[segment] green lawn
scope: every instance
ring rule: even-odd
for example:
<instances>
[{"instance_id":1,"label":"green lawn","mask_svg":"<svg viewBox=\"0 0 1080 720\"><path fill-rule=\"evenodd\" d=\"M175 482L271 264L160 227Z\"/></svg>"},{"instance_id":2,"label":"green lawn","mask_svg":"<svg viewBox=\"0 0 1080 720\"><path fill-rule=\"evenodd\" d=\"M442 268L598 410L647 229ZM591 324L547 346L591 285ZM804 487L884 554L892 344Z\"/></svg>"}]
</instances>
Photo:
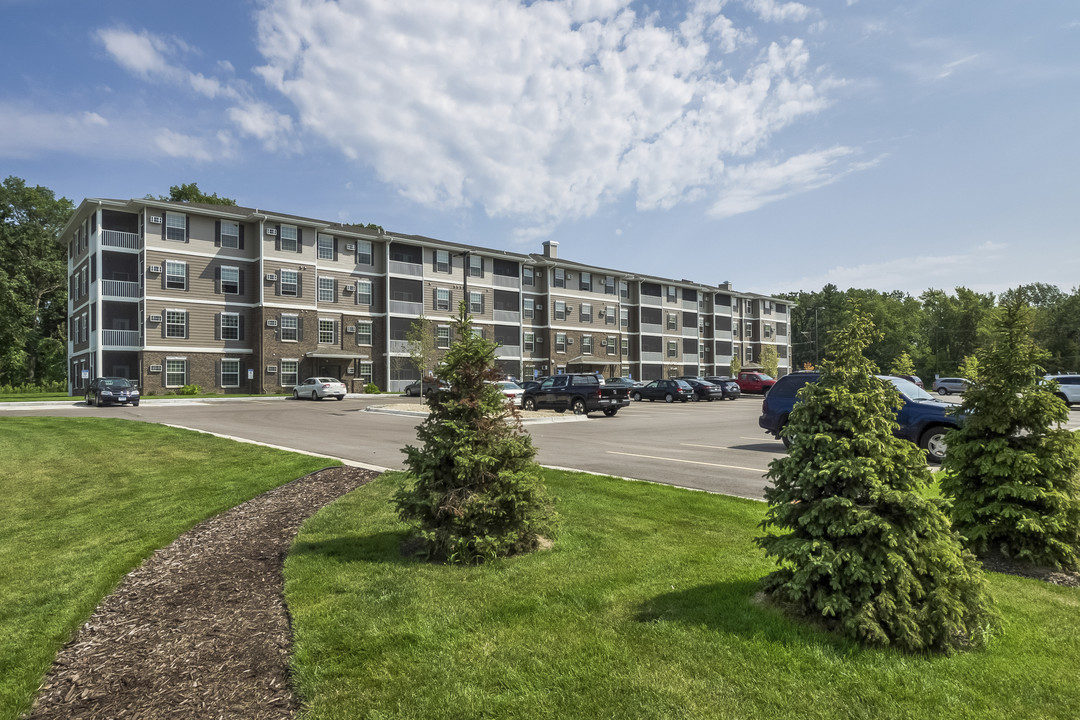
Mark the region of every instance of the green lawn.
<instances>
[{"instance_id":1,"label":"green lawn","mask_svg":"<svg viewBox=\"0 0 1080 720\"><path fill-rule=\"evenodd\" d=\"M0 418L0 655L0 720L14 719L27 709L42 677L60 647L122 577L156 549L166 545L198 522L266 491L331 463L327 460L238 443L203 434L117 419Z\"/></svg>"},{"instance_id":2,"label":"green lawn","mask_svg":"<svg viewBox=\"0 0 1080 720\"><path fill-rule=\"evenodd\" d=\"M286 564L286 592L296 635L294 670L309 710L305 718L522 718L958 718L1080 718L1080 591L994 573L990 580L1005 624L984 652L926 658L864 648L794 622L755 601L758 579L772 568L752 542L766 507L760 503L640 483L549 471L549 488L559 497L563 528L552 550L477 567L445 567L400 557L399 543L405 534L388 501L403 476L388 474L320 512L305 525Z\"/></svg>"}]
</instances>

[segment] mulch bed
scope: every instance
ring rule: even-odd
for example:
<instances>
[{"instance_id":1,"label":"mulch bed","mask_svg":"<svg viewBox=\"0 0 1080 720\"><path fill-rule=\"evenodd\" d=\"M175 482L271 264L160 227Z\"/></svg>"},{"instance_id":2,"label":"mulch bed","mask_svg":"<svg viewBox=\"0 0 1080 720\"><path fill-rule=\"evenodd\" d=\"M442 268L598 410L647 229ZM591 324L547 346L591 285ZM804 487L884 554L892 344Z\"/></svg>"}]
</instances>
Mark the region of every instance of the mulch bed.
<instances>
[{"instance_id":1,"label":"mulch bed","mask_svg":"<svg viewBox=\"0 0 1080 720\"><path fill-rule=\"evenodd\" d=\"M291 718L299 709L289 678L290 624L283 598L282 562L302 522L323 506L377 477L375 472L349 467L322 470L266 493L198 525L150 558L126 577L116 591L106 598L60 653L43 684L29 718L102 719L127 718L226 718L244 720Z\"/></svg>"}]
</instances>

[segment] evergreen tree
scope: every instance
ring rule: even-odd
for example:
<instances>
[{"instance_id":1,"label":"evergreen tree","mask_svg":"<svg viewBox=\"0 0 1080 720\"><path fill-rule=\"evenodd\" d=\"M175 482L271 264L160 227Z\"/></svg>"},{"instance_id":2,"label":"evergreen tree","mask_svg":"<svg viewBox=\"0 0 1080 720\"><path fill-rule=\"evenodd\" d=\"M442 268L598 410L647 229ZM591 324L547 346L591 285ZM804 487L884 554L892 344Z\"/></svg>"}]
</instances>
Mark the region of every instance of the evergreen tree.
<instances>
[{"instance_id":1,"label":"evergreen tree","mask_svg":"<svg viewBox=\"0 0 1080 720\"><path fill-rule=\"evenodd\" d=\"M1031 564L1073 569L1080 567L1080 437L1061 426L1070 415L1067 406L1054 395L1056 384L1043 382L1041 364L1050 354L1036 346L1031 336L1032 312L1021 297L1013 297L995 311L990 345L978 355L978 382L964 394L961 409L965 419L962 427L947 434L948 449L941 486L943 494L950 499L952 522L976 552L996 552Z\"/></svg>"},{"instance_id":2,"label":"evergreen tree","mask_svg":"<svg viewBox=\"0 0 1080 720\"><path fill-rule=\"evenodd\" d=\"M406 446L406 464L416 483L397 492L395 499L400 518L415 525L430 558L452 562L475 562L535 550L543 537L554 529L555 513L544 486L530 436L522 428L518 412L489 380L499 379L493 364L497 345L475 334L464 301L452 327L455 339L439 366L438 376L448 382L451 388L434 392L429 399L430 414L417 430L422 447Z\"/></svg>"},{"instance_id":3,"label":"evergreen tree","mask_svg":"<svg viewBox=\"0 0 1080 720\"><path fill-rule=\"evenodd\" d=\"M889 371L890 375L901 376L912 376L916 375L916 370L913 362L909 354L905 351L900 354L894 361Z\"/></svg>"},{"instance_id":4,"label":"evergreen tree","mask_svg":"<svg viewBox=\"0 0 1080 720\"><path fill-rule=\"evenodd\" d=\"M780 567L762 581L767 594L798 614L819 619L828 627L866 644L897 647L907 651L945 651L982 644L994 616L981 569L973 555L962 548L961 541L938 506L917 493L931 481L923 452L893 435L900 398L894 387L875 376L876 368L862 353L876 335L869 317L856 308L847 323L835 332L818 382L804 386L785 430L793 440L788 456L772 461L768 475L775 485L765 490L769 508L761 527L779 529L783 534L769 534L756 540Z\"/></svg>"}]
</instances>

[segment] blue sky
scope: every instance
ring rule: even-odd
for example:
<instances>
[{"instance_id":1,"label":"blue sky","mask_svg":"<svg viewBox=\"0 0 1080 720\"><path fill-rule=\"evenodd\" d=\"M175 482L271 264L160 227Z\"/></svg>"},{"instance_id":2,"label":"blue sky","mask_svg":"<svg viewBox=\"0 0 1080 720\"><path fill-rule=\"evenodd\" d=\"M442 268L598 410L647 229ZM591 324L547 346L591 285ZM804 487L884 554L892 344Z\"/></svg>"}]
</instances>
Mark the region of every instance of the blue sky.
<instances>
[{"instance_id":1,"label":"blue sky","mask_svg":"<svg viewBox=\"0 0 1080 720\"><path fill-rule=\"evenodd\" d=\"M167 194L169 185L191 182L245 205L342 222L375 222L392 231L536 253L545 239L558 240L562 258L763 292L819 289L823 284L910 292L959 286L994 292L1037 280L1070 290L1080 283L1080 4L1074 0L881 0L635 2L628 0L393 0L182 2L0 0L0 176L19 176L72 199Z\"/></svg>"}]
</instances>

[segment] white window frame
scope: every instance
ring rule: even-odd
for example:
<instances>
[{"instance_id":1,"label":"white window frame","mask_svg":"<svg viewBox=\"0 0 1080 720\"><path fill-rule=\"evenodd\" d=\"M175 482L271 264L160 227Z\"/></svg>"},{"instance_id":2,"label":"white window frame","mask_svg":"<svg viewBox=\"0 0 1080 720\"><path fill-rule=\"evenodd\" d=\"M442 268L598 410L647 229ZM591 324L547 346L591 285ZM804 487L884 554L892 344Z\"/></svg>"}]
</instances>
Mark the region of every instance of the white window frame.
<instances>
[{"instance_id":1,"label":"white window frame","mask_svg":"<svg viewBox=\"0 0 1080 720\"><path fill-rule=\"evenodd\" d=\"M357 253L356 260L357 264L369 265L373 265L373 242L366 240L357 240Z\"/></svg>"},{"instance_id":2,"label":"white window frame","mask_svg":"<svg viewBox=\"0 0 1080 720\"><path fill-rule=\"evenodd\" d=\"M666 356L670 358L678 357L678 341L667 341L667 351Z\"/></svg>"},{"instance_id":3,"label":"white window frame","mask_svg":"<svg viewBox=\"0 0 1080 720\"><path fill-rule=\"evenodd\" d=\"M629 338L621 338L621 354L624 358L629 356Z\"/></svg>"},{"instance_id":4,"label":"white window frame","mask_svg":"<svg viewBox=\"0 0 1080 720\"><path fill-rule=\"evenodd\" d=\"M468 273L470 277L484 277L484 268L483 257L475 254L469 254L469 264Z\"/></svg>"},{"instance_id":5,"label":"white window frame","mask_svg":"<svg viewBox=\"0 0 1080 720\"><path fill-rule=\"evenodd\" d=\"M279 361L279 382L281 387L293 387L298 384L299 378L299 366L300 364L298 359L292 359L284 358Z\"/></svg>"},{"instance_id":6,"label":"white window frame","mask_svg":"<svg viewBox=\"0 0 1080 720\"><path fill-rule=\"evenodd\" d=\"M186 339L188 335L188 314L186 310L166 309L164 314L165 338ZM169 328L175 328L180 327L181 334L176 334Z\"/></svg>"},{"instance_id":7,"label":"white window frame","mask_svg":"<svg viewBox=\"0 0 1080 720\"><path fill-rule=\"evenodd\" d=\"M452 298L451 290L447 288L436 288L435 299L435 310L440 311L449 311Z\"/></svg>"},{"instance_id":8,"label":"white window frame","mask_svg":"<svg viewBox=\"0 0 1080 720\"><path fill-rule=\"evenodd\" d=\"M297 297L299 292L299 272L295 270L287 270L283 269L279 271L279 278L280 282L279 289L280 296Z\"/></svg>"},{"instance_id":9,"label":"white window frame","mask_svg":"<svg viewBox=\"0 0 1080 720\"><path fill-rule=\"evenodd\" d=\"M356 325L356 333L357 345L364 346L371 346L373 343L373 322L358 322Z\"/></svg>"},{"instance_id":10,"label":"white window frame","mask_svg":"<svg viewBox=\"0 0 1080 720\"><path fill-rule=\"evenodd\" d=\"M358 376L365 385L373 382L373 363L369 361L362 361L358 363Z\"/></svg>"},{"instance_id":11,"label":"white window frame","mask_svg":"<svg viewBox=\"0 0 1080 720\"><path fill-rule=\"evenodd\" d=\"M224 388L235 388L240 387L240 360L235 358L223 358L220 362L220 379L219 377L220 386ZM235 382L227 382L226 376L228 372L229 375L235 374ZM226 371L226 364L233 364L235 370Z\"/></svg>"},{"instance_id":12,"label":"white window frame","mask_svg":"<svg viewBox=\"0 0 1080 720\"><path fill-rule=\"evenodd\" d=\"M560 353L565 353L567 345L567 333L555 333L555 352Z\"/></svg>"},{"instance_id":13,"label":"white window frame","mask_svg":"<svg viewBox=\"0 0 1080 720\"><path fill-rule=\"evenodd\" d=\"M220 269L220 288L222 294L232 294L236 295L240 294L240 271L239 267L231 266L222 266ZM227 274L233 277L226 279ZM233 289L227 289L227 282L229 287Z\"/></svg>"},{"instance_id":14,"label":"white window frame","mask_svg":"<svg viewBox=\"0 0 1080 720\"><path fill-rule=\"evenodd\" d=\"M324 318L319 318L317 323L318 327L318 344L323 345L332 345L336 344L336 320Z\"/></svg>"},{"instance_id":15,"label":"white window frame","mask_svg":"<svg viewBox=\"0 0 1080 720\"><path fill-rule=\"evenodd\" d=\"M356 304L371 305L373 304L373 285L371 281L367 280L361 280L356 283Z\"/></svg>"},{"instance_id":16,"label":"white window frame","mask_svg":"<svg viewBox=\"0 0 1080 720\"><path fill-rule=\"evenodd\" d=\"M182 387L187 385L188 373L188 365L186 357L166 357L164 365L164 377L165 387ZM170 377L179 374L183 375L179 382L170 382ZM177 364L179 364L180 370L175 369ZM170 363L174 364L172 369L170 369Z\"/></svg>"},{"instance_id":17,"label":"white window frame","mask_svg":"<svg viewBox=\"0 0 1080 720\"><path fill-rule=\"evenodd\" d=\"M233 312L222 312L219 316L219 332L221 340L240 340L240 314ZM231 336L227 336L226 331L229 330Z\"/></svg>"},{"instance_id":18,"label":"white window frame","mask_svg":"<svg viewBox=\"0 0 1080 720\"><path fill-rule=\"evenodd\" d=\"M523 319L533 319L535 315L534 298L523 298L522 313Z\"/></svg>"},{"instance_id":19,"label":"white window frame","mask_svg":"<svg viewBox=\"0 0 1080 720\"><path fill-rule=\"evenodd\" d=\"M581 355L592 355L593 349L593 339L591 335L581 335Z\"/></svg>"},{"instance_id":20,"label":"white window frame","mask_svg":"<svg viewBox=\"0 0 1080 720\"><path fill-rule=\"evenodd\" d=\"M452 272L452 266L449 251L443 250L435 250L435 272L449 274Z\"/></svg>"},{"instance_id":21,"label":"white window frame","mask_svg":"<svg viewBox=\"0 0 1080 720\"><path fill-rule=\"evenodd\" d=\"M753 347L748 345L745 349L745 362L753 362Z\"/></svg>"},{"instance_id":22,"label":"white window frame","mask_svg":"<svg viewBox=\"0 0 1080 720\"><path fill-rule=\"evenodd\" d=\"M534 286L534 271L532 267L523 266L522 271L522 286Z\"/></svg>"},{"instance_id":23,"label":"white window frame","mask_svg":"<svg viewBox=\"0 0 1080 720\"><path fill-rule=\"evenodd\" d=\"M579 289L582 291L592 291L592 279L591 272L579 272Z\"/></svg>"},{"instance_id":24,"label":"white window frame","mask_svg":"<svg viewBox=\"0 0 1080 720\"><path fill-rule=\"evenodd\" d=\"M614 325L616 324L616 310L615 306L605 306L605 324Z\"/></svg>"},{"instance_id":25,"label":"white window frame","mask_svg":"<svg viewBox=\"0 0 1080 720\"><path fill-rule=\"evenodd\" d=\"M677 318L675 313L670 313L666 313L666 330L678 330L678 325Z\"/></svg>"},{"instance_id":26,"label":"white window frame","mask_svg":"<svg viewBox=\"0 0 1080 720\"><path fill-rule=\"evenodd\" d=\"M666 298L668 302L678 302L678 297L677 288L674 286L666 286Z\"/></svg>"},{"instance_id":27,"label":"white window frame","mask_svg":"<svg viewBox=\"0 0 1080 720\"><path fill-rule=\"evenodd\" d=\"M616 336L608 336L606 340L607 340L607 353L610 357L616 355L616 346L617 340Z\"/></svg>"},{"instance_id":28,"label":"white window frame","mask_svg":"<svg viewBox=\"0 0 1080 720\"><path fill-rule=\"evenodd\" d=\"M534 338L534 333L530 332L523 332L523 349L526 351L533 351L535 347Z\"/></svg>"},{"instance_id":29,"label":"white window frame","mask_svg":"<svg viewBox=\"0 0 1080 720\"><path fill-rule=\"evenodd\" d=\"M317 233L317 258L325 260L334 260L334 236L321 233Z\"/></svg>"},{"instance_id":30,"label":"white window frame","mask_svg":"<svg viewBox=\"0 0 1080 720\"><path fill-rule=\"evenodd\" d=\"M483 292L474 292L470 291L469 296L469 312L473 314L483 314L484 312Z\"/></svg>"},{"instance_id":31,"label":"white window frame","mask_svg":"<svg viewBox=\"0 0 1080 720\"><path fill-rule=\"evenodd\" d=\"M317 279L317 298L319 302L336 302L336 280L332 277L319 276Z\"/></svg>"},{"instance_id":32,"label":"white window frame","mask_svg":"<svg viewBox=\"0 0 1080 720\"><path fill-rule=\"evenodd\" d=\"M222 220L220 224L220 246L223 248L238 249L240 232L239 229L239 223L235 221L226 221Z\"/></svg>"},{"instance_id":33,"label":"white window frame","mask_svg":"<svg viewBox=\"0 0 1080 720\"><path fill-rule=\"evenodd\" d=\"M286 342L297 342L299 339L299 315L283 314L279 316L279 340Z\"/></svg>"},{"instance_id":34,"label":"white window frame","mask_svg":"<svg viewBox=\"0 0 1080 720\"><path fill-rule=\"evenodd\" d=\"M557 300L554 304L554 320L565 320L566 316L566 305L565 301Z\"/></svg>"},{"instance_id":35,"label":"white window frame","mask_svg":"<svg viewBox=\"0 0 1080 720\"><path fill-rule=\"evenodd\" d=\"M582 303L579 307L579 318L581 322L592 322L592 305L589 303Z\"/></svg>"},{"instance_id":36,"label":"white window frame","mask_svg":"<svg viewBox=\"0 0 1080 720\"><path fill-rule=\"evenodd\" d=\"M166 289L187 290L187 263L181 261L165 260L165 285ZM169 283L174 281L169 278L179 278L179 286L175 287ZM180 268L180 273L176 272L176 268Z\"/></svg>"},{"instance_id":37,"label":"white window frame","mask_svg":"<svg viewBox=\"0 0 1080 720\"><path fill-rule=\"evenodd\" d=\"M187 222L186 215L181 213L166 212L165 225L165 240L177 242L187 242Z\"/></svg>"},{"instance_id":38,"label":"white window frame","mask_svg":"<svg viewBox=\"0 0 1080 720\"><path fill-rule=\"evenodd\" d=\"M555 268L553 272L553 287L560 288L565 288L565 270L562 268Z\"/></svg>"},{"instance_id":39,"label":"white window frame","mask_svg":"<svg viewBox=\"0 0 1080 720\"><path fill-rule=\"evenodd\" d=\"M620 327L624 328L628 328L629 324L629 308L619 308L619 323Z\"/></svg>"},{"instance_id":40,"label":"white window frame","mask_svg":"<svg viewBox=\"0 0 1080 720\"><path fill-rule=\"evenodd\" d=\"M439 349L448 349L451 344L451 330L449 325L438 325L436 328L436 347Z\"/></svg>"},{"instance_id":41,"label":"white window frame","mask_svg":"<svg viewBox=\"0 0 1080 720\"><path fill-rule=\"evenodd\" d=\"M297 227L292 225L281 225L279 231L279 245L282 252L299 252L299 235ZM287 242L292 245L287 245Z\"/></svg>"}]
</instances>

